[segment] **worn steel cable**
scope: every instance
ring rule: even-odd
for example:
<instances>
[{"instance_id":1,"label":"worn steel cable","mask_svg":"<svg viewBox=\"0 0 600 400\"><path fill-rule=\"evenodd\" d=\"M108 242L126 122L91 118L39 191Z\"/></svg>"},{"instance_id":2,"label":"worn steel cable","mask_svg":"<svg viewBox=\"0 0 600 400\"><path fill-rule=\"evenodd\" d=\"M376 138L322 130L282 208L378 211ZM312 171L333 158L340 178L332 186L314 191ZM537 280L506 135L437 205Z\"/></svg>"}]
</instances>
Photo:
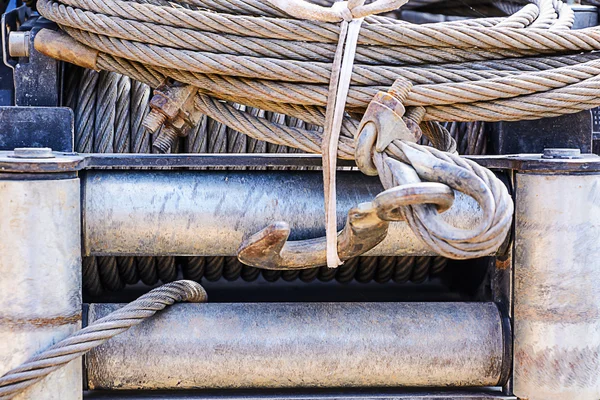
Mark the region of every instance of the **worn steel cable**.
<instances>
[{"instance_id":1,"label":"worn steel cable","mask_svg":"<svg viewBox=\"0 0 600 400\"><path fill-rule=\"evenodd\" d=\"M130 78L123 75L118 75L117 88L115 126L114 149L116 153L131 153L131 125L132 110L131 97L132 83ZM116 260L120 277L124 284L133 284L138 282L139 278L136 266L136 261L134 257L118 257Z\"/></svg>"},{"instance_id":2,"label":"worn steel cable","mask_svg":"<svg viewBox=\"0 0 600 400\"><path fill-rule=\"evenodd\" d=\"M75 128L76 136L75 151L82 153L89 153L93 151L93 141L95 121L96 97L96 89L99 77L99 72L87 69L83 73L79 87L80 91L76 108L74 108L75 120Z\"/></svg>"},{"instance_id":3,"label":"worn steel cable","mask_svg":"<svg viewBox=\"0 0 600 400\"><path fill-rule=\"evenodd\" d=\"M265 47L279 35L291 43L300 37L286 37L284 27L292 30L295 36L302 27L308 36L299 39L332 43L337 42L337 25L287 19L277 19L224 15L193 10L179 9L126 2L83 2L76 0L63 1L75 7L61 5L50 0L43 0L40 4L42 14L62 24L70 34L87 44L114 55L144 62L148 67L172 69L192 73L220 75L238 80L245 76L254 80L276 78L278 82L289 82L311 84L319 82L324 85L328 82L330 70L328 63L294 61L294 60L239 55L234 46L231 55L199 51L179 50L175 47L146 44L140 40L161 36L157 28L174 25L178 29L166 37L181 37L190 26L199 34L209 31L222 35L233 34L237 38L242 35L266 37ZM524 29L462 26L458 24L432 24L428 26L416 26L404 24L367 24L362 31L362 45L359 49L373 50L373 42L385 38L382 47L389 49L394 58L402 60L406 57L402 52L405 48L422 52L435 48L448 55L463 49L471 56L481 56L485 59L506 58L508 54L486 54L488 50L526 51L532 54L592 51L599 47L597 30L568 31L564 30L572 19L572 13L561 7L553 24L541 24L551 29L528 28ZM364 88L389 85L403 71L398 67L356 64L353 75L356 85L368 85ZM134 27L122 26L126 17L128 22L137 19L152 25L153 31L135 31ZM527 96L499 87L499 91L513 97L512 103L528 100ZM364 107L373 93L368 91L350 107ZM74 15L86 8L96 11L73 21ZM475 94L464 100L473 103L489 101ZM89 25L99 18L110 19L111 24L104 20L95 27ZM134 35L136 41L117 39L125 34ZM108 36L104 39L88 31L96 29ZM530 82L531 77L517 75L514 80ZM113 24L120 28L112 37L108 32ZM191 18L198 17L208 23L201 26ZM435 113L424 117L440 120L439 116ZM554 111L556 107L542 105L541 108ZM591 85L586 77L574 78ZM486 119L498 119L497 115L491 113ZM565 71L557 71L552 77L559 77ZM429 107L438 106L435 97ZM211 89L211 94L220 97L218 91ZM548 90L537 88L534 95ZM228 25L223 27L216 25L217 21ZM414 93L418 94L421 89L416 85ZM107 17L115 13L121 17ZM184 43L190 43L189 38L185 37ZM79 28L66 28L69 24ZM493 109L500 108L491 103ZM242 25L233 27L234 22ZM469 92L468 86L462 92ZM297 96L287 94L291 99ZM325 104L321 100L317 105ZM314 92L315 88L306 89Z\"/></svg>"},{"instance_id":4,"label":"worn steel cable","mask_svg":"<svg viewBox=\"0 0 600 400\"><path fill-rule=\"evenodd\" d=\"M85 328L77 332L30 359L20 366L9 371L0 378L0 399L7 400L17 395L49 374L57 370L91 350L101 345L113 337L126 331L130 328L141 323L167 307L177 302L188 302L201 303L207 301L207 294L200 284L190 281L177 281L153 290L111 314L94 322Z\"/></svg>"},{"instance_id":5,"label":"worn steel cable","mask_svg":"<svg viewBox=\"0 0 600 400\"><path fill-rule=\"evenodd\" d=\"M368 283L374 281L378 283L387 283L392 281L396 283L405 283L410 281L414 283L423 283L427 278L434 277L444 270L447 264L447 259L440 257L360 257L349 260L337 269L331 269L324 267L292 271L282 271L266 270L245 266L238 261L236 257L191 257L183 258L181 266L184 278L197 281L207 280L212 282L222 279L233 281L240 279L247 282L254 282L261 274L266 281L271 282L282 280L289 282L300 280L307 283L317 280L324 282L336 281L340 283L348 283L355 280L360 283Z\"/></svg>"}]
</instances>

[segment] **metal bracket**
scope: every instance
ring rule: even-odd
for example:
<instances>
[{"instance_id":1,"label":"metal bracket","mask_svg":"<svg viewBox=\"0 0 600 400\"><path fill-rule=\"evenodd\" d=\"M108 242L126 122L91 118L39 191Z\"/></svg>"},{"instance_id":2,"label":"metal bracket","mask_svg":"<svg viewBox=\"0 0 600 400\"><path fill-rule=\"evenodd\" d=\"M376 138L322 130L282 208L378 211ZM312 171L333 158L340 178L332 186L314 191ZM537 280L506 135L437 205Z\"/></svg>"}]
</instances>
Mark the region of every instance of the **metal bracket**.
<instances>
[{"instance_id":1,"label":"metal bracket","mask_svg":"<svg viewBox=\"0 0 600 400\"><path fill-rule=\"evenodd\" d=\"M2 15L1 25L2 33L2 47L3 61L6 66L14 70L16 65L18 64L18 60L9 56L9 42L8 40L10 32L17 31L22 24L31 16L32 11L27 6L23 5L8 12Z\"/></svg>"},{"instance_id":2,"label":"metal bracket","mask_svg":"<svg viewBox=\"0 0 600 400\"><path fill-rule=\"evenodd\" d=\"M489 125L493 133L490 142L494 154L505 154L536 153L541 152L546 148L578 148L584 153L590 153L592 149L593 131L593 111L583 111L579 113L537 120L512 122L500 122Z\"/></svg>"},{"instance_id":3,"label":"metal bracket","mask_svg":"<svg viewBox=\"0 0 600 400\"><path fill-rule=\"evenodd\" d=\"M34 44L35 37L39 31L48 25L46 20L40 18L36 22L29 36L29 59L21 58L19 63L15 67L14 71L15 93L15 104L18 106L37 106L56 107L60 105L61 95L61 88L60 61L54 59L46 56L40 53L35 49Z\"/></svg>"},{"instance_id":4,"label":"metal bracket","mask_svg":"<svg viewBox=\"0 0 600 400\"><path fill-rule=\"evenodd\" d=\"M84 170L101 169L107 168L116 169L142 170L147 169L191 169L221 167L303 167L307 166L316 167L322 165L322 159L319 155L291 154L282 155L274 154L160 154L82 154L67 152L55 152L56 158L49 160L19 160L10 157L13 152L7 151L0 151L0 170L4 172L25 173L34 173L40 169L39 164L44 163L44 172L75 172ZM541 154L522 154L518 155L506 155L470 156L466 157L489 169L498 170L532 171L543 172L559 172L563 173L600 171L600 156L589 154L583 154L581 158L569 159L544 159ZM342 159L338 167L356 167L353 162Z\"/></svg>"},{"instance_id":5,"label":"metal bracket","mask_svg":"<svg viewBox=\"0 0 600 400\"><path fill-rule=\"evenodd\" d=\"M14 67L18 61L10 57L8 50L9 42L8 44L9 33L18 29L31 14L31 10L24 6L9 9L9 11L2 14L2 19L0 27L1 31L3 62L0 66L0 105L4 105L8 106L14 104Z\"/></svg>"},{"instance_id":6,"label":"metal bracket","mask_svg":"<svg viewBox=\"0 0 600 400\"><path fill-rule=\"evenodd\" d=\"M31 147L35 148L46 147L59 152L72 152L74 148L74 117L73 112L70 108L47 107L0 107L0 126L2 126L2 133L0 137L0 150L11 150L22 147Z\"/></svg>"}]
</instances>

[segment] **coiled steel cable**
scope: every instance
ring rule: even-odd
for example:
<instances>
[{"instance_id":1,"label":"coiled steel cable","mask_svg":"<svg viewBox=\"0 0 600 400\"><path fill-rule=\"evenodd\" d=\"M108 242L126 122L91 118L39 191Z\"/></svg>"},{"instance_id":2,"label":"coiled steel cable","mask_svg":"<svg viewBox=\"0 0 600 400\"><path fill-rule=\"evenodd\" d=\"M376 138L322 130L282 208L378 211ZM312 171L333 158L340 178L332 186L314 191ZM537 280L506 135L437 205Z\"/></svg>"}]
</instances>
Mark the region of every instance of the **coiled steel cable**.
<instances>
[{"instance_id":1,"label":"coiled steel cable","mask_svg":"<svg viewBox=\"0 0 600 400\"><path fill-rule=\"evenodd\" d=\"M372 282L383 283L393 282L400 283L405 283L410 281L414 283L422 283L429 278L440 274L445 268L447 264L447 259L440 257L361 257L347 261L337 269L332 269L324 267L292 271L281 271L263 270L241 264L236 257L186 257L181 259L181 267L184 278L199 281L203 279L210 281L216 281L223 279L230 281L241 279L247 282L257 280L260 274L267 282L275 282L279 280L290 282L300 280L307 283L317 280L324 282L336 281L340 283L348 283L355 280L361 283L368 283ZM217 262L207 262L211 259Z\"/></svg>"},{"instance_id":2,"label":"coiled steel cable","mask_svg":"<svg viewBox=\"0 0 600 400\"><path fill-rule=\"evenodd\" d=\"M97 98L96 103L95 116L94 145L93 150L97 153L114 153L115 147L114 141L115 137L116 107L116 103L118 95L118 82L120 78L119 74L111 72L101 71L99 79L96 94Z\"/></svg>"},{"instance_id":3,"label":"coiled steel cable","mask_svg":"<svg viewBox=\"0 0 600 400\"><path fill-rule=\"evenodd\" d=\"M79 87L81 79L81 75L84 69L71 64L66 64L64 72L64 89L63 106L68 107L75 111L78 103L79 97Z\"/></svg>"},{"instance_id":4,"label":"coiled steel cable","mask_svg":"<svg viewBox=\"0 0 600 400\"><path fill-rule=\"evenodd\" d=\"M96 96L93 141L93 151L97 153L115 153L115 139L117 108L117 102L119 86L118 85L121 75L113 72L102 71L99 75L97 86L94 92ZM115 291L121 290L125 287L125 283L121 278L117 261L115 257L97 257L96 261L98 268L98 272L104 285L108 290Z\"/></svg>"},{"instance_id":5,"label":"coiled steel cable","mask_svg":"<svg viewBox=\"0 0 600 400\"><path fill-rule=\"evenodd\" d=\"M175 272L175 278L180 270L184 279L200 282L204 280L214 282L224 279L228 281L236 281L240 279L246 282L253 282L261 276L268 282L275 282L281 280L291 282L299 280L306 283L318 280L322 282L336 281L340 283L348 283L355 281L362 283L376 282L381 284L391 282L402 284L407 282L422 283L428 279L437 276L446 268L447 259L440 257L362 257L349 260L337 269L323 267L304 270L288 271L279 271L263 270L241 264L236 257L182 257ZM99 295L103 293L103 287L110 287L103 279L107 276L94 269L95 273L89 272L83 276L86 292L92 295ZM141 281L147 285L154 285L159 281L158 274L154 274L150 280L141 273L145 267L140 265L139 260L147 259L150 264L160 257L136 257L136 264ZM88 257L85 262L95 262L96 257ZM171 279L162 277L163 282ZM154 264L152 271L156 271Z\"/></svg>"},{"instance_id":6,"label":"coiled steel cable","mask_svg":"<svg viewBox=\"0 0 600 400\"><path fill-rule=\"evenodd\" d=\"M87 69L83 71L79 87L79 94L77 98L77 105L74 109L75 119L75 150L80 153L90 153L93 151L96 102L96 90L99 78L99 72ZM75 86L71 85L66 88L73 90L77 90ZM74 94L67 97L75 98Z\"/></svg>"},{"instance_id":7,"label":"coiled steel cable","mask_svg":"<svg viewBox=\"0 0 600 400\"><path fill-rule=\"evenodd\" d=\"M115 119L115 128L114 149L116 153L131 153L131 126L132 106L131 102L132 92L132 83L130 78L120 74L117 81L117 97L115 101L115 108L116 112ZM121 280L126 284L133 284L139 282L139 277L135 263L136 263L135 257L117 257L116 260L119 273Z\"/></svg>"},{"instance_id":8,"label":"coiled steel cable","mask_svg":"<svg viewBox=\"0 0 600 400\"><path fill-rule=\"evenodd\" d=\"M104 290L104 287L101 280L101 276L98 270L98 266L96 257L84 257L82 261L82 282L84 290L90 294L96 296L102 294Z\"/></svg>"},{"instance_id":9,"label":"coiled steel cable","mask_svg":"<svg viewBox=\"0 0 600 400\"><path fill-rule=\"evenodd\" d=\"M151 88L147 85L138 81L132 80L131 91L131 114L130 118L131 130L131 147L132 153L150 153L150 136L144 129L143 122L149 111L149 105L151 93Z\"/></svg>"},{"instance_id":10,"label":"coiled steel cable","mask_svg":"<svg viewBox=\"0 0 600 400\"><path fill-rule=\"evenodd\" d=\"M253 106L251 99L266 101L265 95L277 103L288 104L302 100L305 105L324 106L331 67L330 62L339 31L337 24L298 20L291 18L263 19L264 9L256 9L257 16L234 16L217 12L118 1L40 0L38 7L44 16L59 23L75 39L102 52L98 61L100 68L114 68L125 73L131 72L122 65L142 62L137 68L146 70L153 78L166 76L195 85L217 98ZM470 61L492 60L515 57L525 63L531 55L590 52L600 48L600 32L595 28L573 31L567 30L573 20L573 12L560 1L540 0L526 10L529 25L521 29L503 27L523 18L523 14L508 19L417 25L402 23L365 23L361 33L348 104L349 109L364 109L376 91L390 84L401 75L410 80L422 74L442 77L452 64L433 70L430 63L443 64ZM595 94L576 95L582 91L597 90L597 73L573 74L567 70L553 71L549 74L516 74L506 81L480 76L467 65L460 68L472 76L453 84L433 80L428 84L420 80L407 99L406 105L425 105L425 120L495 120L536 118L574 112L598 105L600 101ZM315 61L314 43L329 57L325 62ZM242 49L257 51L268 49L274 53L248 56ZM388 58L412 67L408 69L388 63ZM298 61L290 56L290 52L309 59ZM196 2L204 7L211 11L211 2ZM413 59L418 54L429 54L429 59ZM256 5L256 0L245 0L243 4ZM285 41L287 52L280 51ZM220 42L221 48L209 47ZM306 46L313 46L301 56ZM228 86L236 88L233 94ZM254 40L250 45L243 41Z\"/></svg>"},{"instance_id":11,"label":"coiled steel cable","mask_svg":"<svg viewBox=\"0 0 600 400\"><path fill-rule=\"evenodd\" d=\"M48 375L104 343L113 337L126 331L130 328L141 323L167 307L177 302L188 302L201 303L207 301L207 294L200 284L190 281L177 281L153 290L111 314L92 323L85 328L77 332L30 359L20 366L9 371L0 378L0 399L7 400L12 398Z\"/></svg>"}]
</instances>

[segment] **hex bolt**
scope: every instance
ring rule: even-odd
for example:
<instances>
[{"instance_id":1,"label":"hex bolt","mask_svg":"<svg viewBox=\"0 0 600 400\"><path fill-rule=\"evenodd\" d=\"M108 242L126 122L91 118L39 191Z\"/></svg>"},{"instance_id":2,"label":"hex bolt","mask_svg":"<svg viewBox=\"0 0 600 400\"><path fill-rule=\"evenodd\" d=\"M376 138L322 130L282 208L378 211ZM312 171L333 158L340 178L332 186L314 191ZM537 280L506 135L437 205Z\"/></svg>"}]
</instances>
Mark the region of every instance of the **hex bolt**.
<instances>
[{"instance_id":1,"label":"hex bolt","mask_svg":"<svg viewBox=\"0 0 600 400\"><path fill-rule=\"evenodd\" d=\"M572 148L549 148L544 150L542 157L544 159L578 159L582 158L580 149Z\"/></svg>"},{"instance_id":2,"label":"hex bolt","mask_svg":"<svg viewBox=\"0 0 600 400\"><path fill-rule=\"evenodd\" d=\"M148 131L152 133L156 133L163 125L167 121L167 116L155 109L152 109L143 121L143 125Z\"/></svg>"},{"instance_id":3,"label":"hex bolt","mask_svg":"<svg viewBox=\"0 0 600 400\"><path fill-rule=\"evenodd\" d=\"M154 141L152 146L161 153L167 153L174 145L179 136L176 130L171 126L165 126Z\"/></svg>"},{"instance_id":4,"label":"hex bolt","mask_svg":"<svg viewBox=\"0 0 600 400\"><path fill-rule=\"evenodd\" d=\"M12 156L13 158L30 159L42 159L55 158L51 148L15 148Z\"/></svg>"},{"instance_id":5,"label":"hex bolt","mask_svg":"<svg viewBox=\"0 0 600 400\"><path fill-rule=\"evenodd\" d=\"M400 78L395 80L391 87L388 89L388 93L395 97L400 103L404 104L411 90L412 90L413 84L405 78Z\"/></svg>"},{"instance_id":6,"label":"hex bolt","mask_svg":"<svg viewBox=\"0 0 600 400\"><path fill-rule=\"evenodd\" d=\"M10 56L16 58L25 57L29 57L30 52L29 48L30 36L30 32L11 32L9 35L9 39L8 48Z\"/></svg>"}]
</instances>

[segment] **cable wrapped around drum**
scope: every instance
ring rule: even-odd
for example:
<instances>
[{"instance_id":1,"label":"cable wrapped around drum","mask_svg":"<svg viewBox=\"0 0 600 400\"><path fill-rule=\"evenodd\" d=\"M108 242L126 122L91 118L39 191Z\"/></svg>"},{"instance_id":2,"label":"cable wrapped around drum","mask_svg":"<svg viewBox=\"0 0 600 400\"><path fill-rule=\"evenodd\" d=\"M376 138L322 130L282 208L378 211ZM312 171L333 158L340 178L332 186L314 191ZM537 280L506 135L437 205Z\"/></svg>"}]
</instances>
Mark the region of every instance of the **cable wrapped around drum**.
<instances>
[{"instance_id":1,"label":"cable wrapped around drum","mask_svg":"<svg viewBox=\"0 0 600 400\"><path fill-rule=\"evenodd\" d=\"M323 126L333 59L340 32L339 23L294 19L272 5L275 1L241 0L122 1L118 0L39 0L38 9L43 16L58 23L64 31L81 44L95 51L94 67L125 74L156 88L168 78L197 87L196 108L213 119L258 140L294 147L309 152L321 152L322 132L277 124L222 102L226 101L290 116L312 125ZM419 109L420 121L488 121L534 119L573 113L600 105L600 62L595 50L600 49L600 28L569 31L575 15L566 4L556 0L536 0L508 18L494 18L416 25L379 16L368 16L361 28L337 157L353 159L361 136L356 130L358 120L375 94L401 79L408 83L401 103L409 109ZM441 255L458 259L478 257L501 245L510 227L513 205L508 193L495 177L475 164L450 155L395 140L384 149L372 150L373 161L386 189L403 182L394 160L415 168L416 179L444 183L477 199L484 215L482 224L466 232L442 225L428 204L406 207L401 212L415 233Z\"/></svg>"}]
</instances>

